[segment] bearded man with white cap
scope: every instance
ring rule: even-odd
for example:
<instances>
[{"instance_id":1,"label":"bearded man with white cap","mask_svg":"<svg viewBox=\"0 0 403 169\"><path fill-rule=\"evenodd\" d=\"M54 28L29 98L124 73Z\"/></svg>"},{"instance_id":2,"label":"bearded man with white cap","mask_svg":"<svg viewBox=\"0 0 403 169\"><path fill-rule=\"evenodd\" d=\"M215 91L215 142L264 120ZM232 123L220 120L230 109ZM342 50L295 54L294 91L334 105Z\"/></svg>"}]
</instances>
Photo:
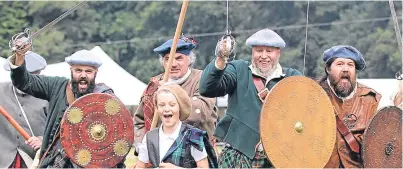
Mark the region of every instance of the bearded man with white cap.
<instances>
[{"instance_id":1,"label":"bearded man with white cap","mask_svg":"<svg viewBox=\"0 0 403 169\"><path fill-rule=\"evenodd\" d=\"M72 162L66 155L61 145L60 132L61 121L65 111L74 100L89 93L104 93L113 94L113 90L104 84L95 84L95 79L99 68L102 64L99 58L97 57L91 52L87 50L79 50L64 60L70 65L71 75L72 76L71 80L63 77L51 77L29 74L27 70L27 66L24 61L24 55L21 55L20 52L16 52L15 55L9 58L9 62L11 69L11 78L13 83L18 89L35 97L50 101L49 102L49 111L46 123L46 128L43 136L43 140L40 155L41 160L39 166L41 168L45 168L49 167L54 168L76 168L78 166ZM122 167L125 165L121 163L115 167ZM28 51L29 46L27 47L20 48Z\"/></svg>"},{"instance_id":2,"label":"bearded man with white cap","mask_svg":"<svg viewBox=\"0 0 403 169\"><path fill-rule=\"evenodd\" d=\"M0 100L0 104L31 137L27 142L7 120L7 119L0 115L0 149L3 151L0 154L0 168L27 168L31 166L35 155L35 151L41 147L42 141L42 136L45 129L45 125L46 119L48 102L46 100L38 99L19 90L10 82L0 83L0 91L1 95ZM32 74L39 74L46 67L47 63L43 57L33 52L27 52L25 55L25 59L27 71ZM5 70L10 71L10 67L7 62L3 65Z\"/></svg>"},{"instance_id":3,"label":"bearded man with white cap","mask_svg":"<svg viewBox=\"0 0 403 169\"><path fill-rule=\"evenodd\" d=\"M298 70L283 67L279 64L280 54L280 50L286 46L284 40L276 33L269 29L264 29L257 32L247 39L246 44L252 48L252 63L241 60L236 60L228 63L226 62L230 53L225 52L225 41L218 41L218 50L216 58L204 69L200 82L200 94L207 97L218 97L228 94L228 108L225 116L217 125L214 136L218 137L228 144L223 150L219 163L220 168L265 168L272 167L264 151L260 141L259 125L260 117L263 101L274 85L284 78L291 76L300 76L301 74Z\"/></svg>"}]
</instances>

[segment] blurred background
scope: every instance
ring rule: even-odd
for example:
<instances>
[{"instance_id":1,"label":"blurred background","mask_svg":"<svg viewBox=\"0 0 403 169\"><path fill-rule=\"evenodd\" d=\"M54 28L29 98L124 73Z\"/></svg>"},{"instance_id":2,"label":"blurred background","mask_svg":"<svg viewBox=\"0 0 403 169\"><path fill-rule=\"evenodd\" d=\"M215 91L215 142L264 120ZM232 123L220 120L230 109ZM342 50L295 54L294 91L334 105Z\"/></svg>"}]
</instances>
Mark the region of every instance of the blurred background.
<instances>
[{"instance_id":1,"label":"blurred background","mask_svg":"<svg viewBox=\"0 0 403 169\"><path fill-rule=\"evenodd\" d=\"M398 86L394 79L395 72L402 68L402 59L399 52L394 28L388 1L309 1L309 10L307 10L308 1L229 1L229 28L237 42L237 59L250 60L251 50L245 44L245 39L262 28L270 28L276 31L287 42L287 47L282 50L280 62L283 66L295 68L304 73L307 77L318 78L324 74L324 65L321 57L324 50L335 45L351 45L360 50L367 62L367 67L365 71L358 74L362 82L386 95ZM167 40L173 38L182 3L181 1L89 1L59 23L33 40L33 51L42 55L49 64L43 73L49 75L70 77L70 72L64 58L81 49L87 49L97 53L100 58L106 63L100 71L98 80L111 86L126 105L134 112L143 91L150 77L157 75L163 71L158 59L158 55L151 50ZM60 15L79 1L62 2L18 1L9 2L3 1L0 4L0 64L11 54L8 43L12 36L28 28L34 32ZM182 31L187 36L194 37L197 42L196 54L197 58L195 67L202 70L214 57L214 51L217 41L226 32L226 1L190 1ZM395 7L400 27L402 16L402 1L395 1ZM219 98L220 116L224 116L226 104L226 98ZM0 69L0 81L9 81L9 73ZM309 17L307 26L307 12ZM307 27L307 38L305 32ZM133 158L129 156L128 161Z\"/></svg>"}]
</instances>

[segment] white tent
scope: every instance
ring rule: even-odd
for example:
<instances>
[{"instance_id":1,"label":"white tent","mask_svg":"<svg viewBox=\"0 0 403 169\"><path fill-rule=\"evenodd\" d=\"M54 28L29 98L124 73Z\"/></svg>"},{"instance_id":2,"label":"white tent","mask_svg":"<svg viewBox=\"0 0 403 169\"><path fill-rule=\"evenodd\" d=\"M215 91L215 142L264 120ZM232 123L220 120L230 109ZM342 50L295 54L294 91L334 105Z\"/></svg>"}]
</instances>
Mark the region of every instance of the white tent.
<instances>
[{"instance_id":1,"label":"white tent","mask_svg":"<svg viewBox=\"0 0 403 169\"><path fill-rule=\"evenodd\" d=\"M1 57L0 58L0 82L6 82L11 81L10 76L10 72L5 70L3 67L3 65L8 61L5 58Z\"/></svg>"},{"instance_id":2,"label":"white tent","mask_svg":"<svg viewBox=\"0 0 403 169\"><path fill-rule=\"evenodd\" d=\"M104 83L108 86L112 88L114 92L125 105L138 105L143 92L147 85L136 78L126 71L115 62L98 46L97 46L90 50L90 51L100 58L103 64L99 69L96 80L97 83ZM60 62L62 63L51 64L46 67L42 72L43 75L52 76L59 76L69 78L71 78L70 66L65 62Z\"/></svg>"},{"instance_id":3,"label":"white tent","mask_svg":"<svg viewBox=\"0 0 403 169\"><path fill-rule=\"evenodd\" d=\"M388 106L393 104L391 98L394 93L398 90L398 81L395 79L360 79L357 81L375 90L382 95L382 97L380 103L380 107Z\"/></svg>"}]
</instances>

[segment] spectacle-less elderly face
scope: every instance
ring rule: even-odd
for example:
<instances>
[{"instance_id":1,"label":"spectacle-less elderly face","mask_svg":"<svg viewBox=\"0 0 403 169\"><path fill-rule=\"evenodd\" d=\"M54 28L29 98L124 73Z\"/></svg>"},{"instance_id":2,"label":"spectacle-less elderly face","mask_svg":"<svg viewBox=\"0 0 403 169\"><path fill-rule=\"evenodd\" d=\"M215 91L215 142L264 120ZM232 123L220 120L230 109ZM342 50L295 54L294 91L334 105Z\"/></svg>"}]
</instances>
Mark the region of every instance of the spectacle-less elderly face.
<instances>
[{"instance_id":1,"label":"spectacle-less elderly face","mask_svg":"<svg viewBox=\"0 0 403 169\"><path fill-rule=\"evenodd\" d=\"M71 67L72 85L72 89L74 93L79 95L81 96L90 93L92 93L95 87L95 82L96 74L98 70L95 68L91 66L83 65L72 65Z\"/></svg>"},{"instance_id":2,"label":"spectacle-less elderly face","mask_svg":"<svg viewBox=\"0 0 403 169\"><path fill-rule=\"evenodd\" d=\"M171 69L170 76L169 78L175 80L176 80L184 76L187 72L189 68L190 62L190 58L186 55L180 53L176 53L174 57L174 58ZM169 55L169 53L165 55L163 59L163 66L165 70L168 65Z\"/></svg>"},{"instance_id":3,"label":"spectacle-less elderly face","mask_svg":"<svg viewBox=\"0 0 403 169\"><path fill-rule=\"evenodd\" d=\"M356 67L355 63L352 59L338 58L337 57L327 69L327 71L329 75L329 79L330 83L335 91L336 95L340 97L346 97L352 93L356 84Z\"/></svg>"},{"instance_id":4,"label":"spectacle-less elderly face","mask_svg":"<svg viewBox=\"0 0 403 169\"><path fill-rule=\"evenodd\" d=\"M156 96L157 111L164 127L175 127L177 123L178 124L180 116L179 111L180 107L178 102L176 98L171 92L167 91L159 91Z\"/></svg>"},{"instance_id":5,"label":"spectacle-less elderly face","mask_svg":"<svg viewBox=\"0 0 403 169\"><path fill-rule=\"evenodd\" d=\"M252 48L252 65L258 73L263 76L266 76L272 72L273 72L277 65L279 61L280 55L280 48L264 46L255 46L253 47Z\"/></svg>"}]
</instances>

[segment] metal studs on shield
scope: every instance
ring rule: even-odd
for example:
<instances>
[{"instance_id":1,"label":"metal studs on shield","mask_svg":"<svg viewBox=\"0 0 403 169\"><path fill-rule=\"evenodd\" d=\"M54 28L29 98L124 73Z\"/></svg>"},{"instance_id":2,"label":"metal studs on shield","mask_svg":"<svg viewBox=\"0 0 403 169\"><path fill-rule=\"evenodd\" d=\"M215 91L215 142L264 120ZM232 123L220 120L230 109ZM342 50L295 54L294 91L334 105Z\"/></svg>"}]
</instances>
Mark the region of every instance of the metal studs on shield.
<instances>
[{"instance_id":1,"label":"metal studs on shield","mask_svg":"<svg viewBox=\"0 0 403 169\"><path fill-rule=\"evenodd\" d=\"M67 109L62 121L60 138L64 150L73 163L85 168L111 168L116 167L117 164L123 161L130 150L130 146L134 143L134 125L130 113L121 101L117 98L109 94L97 93L92 93L79 98Z\"/></svg>"}]
</instances>

